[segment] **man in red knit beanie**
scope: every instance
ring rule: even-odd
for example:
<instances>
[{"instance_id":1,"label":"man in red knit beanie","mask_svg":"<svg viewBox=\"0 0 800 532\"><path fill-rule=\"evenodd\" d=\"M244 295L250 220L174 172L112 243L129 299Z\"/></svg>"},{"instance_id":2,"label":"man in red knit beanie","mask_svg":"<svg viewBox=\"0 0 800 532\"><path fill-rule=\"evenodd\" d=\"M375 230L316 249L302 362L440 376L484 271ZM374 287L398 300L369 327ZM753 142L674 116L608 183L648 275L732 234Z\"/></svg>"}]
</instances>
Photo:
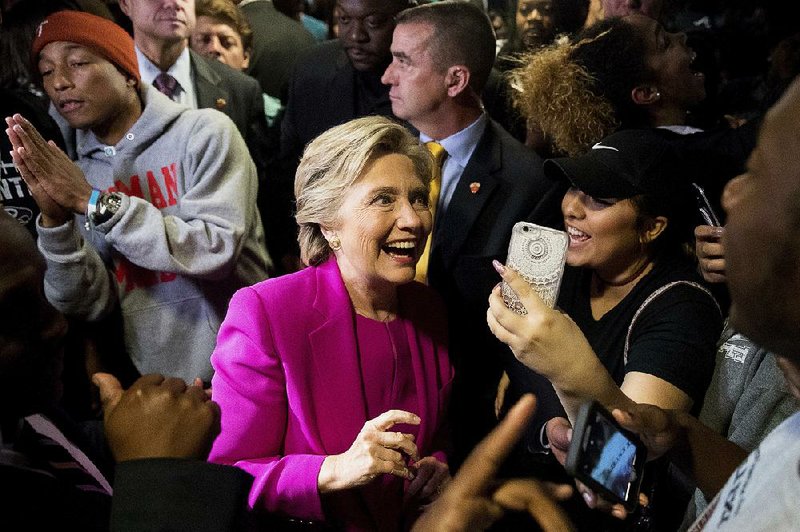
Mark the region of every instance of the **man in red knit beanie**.
<instances>
[{"instance_id":1,"label":"man in red knit beanie","mask_svg":"<svg viewBox=\"0 0 800 532\"><path fill-rule=\"evenodd\" d=\"M84 46L108 60L129 77L135 79L139 84L140 78L137 60L132 39L122 28L113 22L101 17L78 11L60 11L50 16L39 25L33 45L32 57L35 64L38 60L39 54L47 44L59 41L67 41ZM79 27L81 31L74 31Z\"/></svg>"},{"instance_id":2,"label":"man in red knit beanie","mask_svg":"<svg viewBox=\"0 0 800 532\"><path fill-rule=\"evenodd\" d=\"M236 289L265 279L267 259L260 218L255 203L257 180L255 168L243 139L229 117L213 109L193 110L172 101L148 83L140 83L132 39L114 23L86 13L61 11L47 17L38 29L32 49L44 89L57 111L76 132L77 164L42 138L29 122L19 115L6 119L13 150L12 156L41 211L36 224L39 247L47 262L45 293L62 313L93 322L104 317L118 305L122 313L126 351L141 374L160 373L192 382L197 377L209 382L212 372L209 360L229 298Z\"/></svg>"}]
</instances>

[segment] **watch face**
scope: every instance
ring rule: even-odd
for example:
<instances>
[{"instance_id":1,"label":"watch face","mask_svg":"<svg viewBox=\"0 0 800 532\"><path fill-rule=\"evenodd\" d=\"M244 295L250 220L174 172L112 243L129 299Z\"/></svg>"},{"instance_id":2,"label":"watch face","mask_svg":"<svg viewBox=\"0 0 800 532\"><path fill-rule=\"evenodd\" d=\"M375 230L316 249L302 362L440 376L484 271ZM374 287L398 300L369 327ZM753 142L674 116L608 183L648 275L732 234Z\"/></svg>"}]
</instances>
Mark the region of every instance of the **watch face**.
<instances>
[{"instance_id":1,"label":"watch face","mask_svg":"<svg viewBox=\"0 0 800 532\"><path fill-rule=\"evenodd\" d=\"M91 215L92 223L98 225L106 222L111 219L121 206L122 200L122 196L117 193L101 194L96 211Z\"/></svg>"},{"instance_id":2,"label":"watch face","mask_svg":"<svg viewBox=\"0 0 800 532\"><path fill-rule=\"evenodd\" d=\"M110 193L105 198L108 210L112 211L112 214L117 212L121 206L122 202L122 196L117 193Z\"/></svg>"}]
</instances>

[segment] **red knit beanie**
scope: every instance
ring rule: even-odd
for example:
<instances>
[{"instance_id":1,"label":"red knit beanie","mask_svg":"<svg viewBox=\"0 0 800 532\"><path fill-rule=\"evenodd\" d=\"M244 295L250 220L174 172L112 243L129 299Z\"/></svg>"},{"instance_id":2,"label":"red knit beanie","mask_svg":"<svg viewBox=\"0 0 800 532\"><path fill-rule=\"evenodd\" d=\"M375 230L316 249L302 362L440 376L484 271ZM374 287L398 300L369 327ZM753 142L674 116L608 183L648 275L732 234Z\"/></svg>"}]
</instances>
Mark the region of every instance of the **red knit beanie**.
<instances>
[{"instance_id":1,"label":"red knit beanie","mask_svg":"<svg viewBox=\"0 0 800 532\"><path fill-rule=\"evenodd\" d=\"M49 43L60 41L69 42L85 46L114 64L120 69L140 82L140 78L133 40L122 28L110 20L91 14L79 11L59 11L49 16L38 26L32 47L32 55L34 64L38 63L39 53Z\"/></svg>"}]
</instances>

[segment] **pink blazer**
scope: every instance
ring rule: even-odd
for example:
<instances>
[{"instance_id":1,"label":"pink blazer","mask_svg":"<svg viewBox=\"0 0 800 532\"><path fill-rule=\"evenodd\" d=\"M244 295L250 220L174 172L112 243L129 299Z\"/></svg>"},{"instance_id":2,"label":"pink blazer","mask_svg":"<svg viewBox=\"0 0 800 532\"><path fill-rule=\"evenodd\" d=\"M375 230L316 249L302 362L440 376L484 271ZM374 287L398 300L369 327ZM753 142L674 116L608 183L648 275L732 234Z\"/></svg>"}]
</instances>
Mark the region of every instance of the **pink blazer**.
<instances>
[{"instance_id":1,"label":"pink blazer","mask_svg":"<svg viewBox=\"0 0 800 532\"><path fill-rule=\"evenodd\" d=\"M231 302L211 359L215 372L212 382L214 400L222 407L221 432L215 442L209 460L240 467L255 477L249 500L250 506L302 519L325 520L325 516L317 489L317 477L325 456L347 451L367 419L357 352L353 309L336 262L333 258L318 267L310 267L296 273L263 282L237 292ZM444 460L439 443L453 372L446 349L445 311L440 299L428 288L416 282L400 287L400 317L404 322L411 353L418 403L417 413L421 419L416 442L422 456L433 454ZM347 501L348 491L337 495L335 502L354 509L380 505L381 501Z\"/></svg>"}]
</instances>

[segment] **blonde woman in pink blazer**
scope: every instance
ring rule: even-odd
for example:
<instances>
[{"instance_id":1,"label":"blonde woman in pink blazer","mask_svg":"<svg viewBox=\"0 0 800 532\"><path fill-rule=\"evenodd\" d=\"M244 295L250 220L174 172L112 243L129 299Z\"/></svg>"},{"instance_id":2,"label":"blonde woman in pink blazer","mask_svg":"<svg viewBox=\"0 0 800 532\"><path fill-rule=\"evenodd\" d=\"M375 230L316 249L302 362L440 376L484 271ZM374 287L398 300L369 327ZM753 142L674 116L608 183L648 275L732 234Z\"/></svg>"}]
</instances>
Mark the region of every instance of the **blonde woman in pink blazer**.
<instances>
[{"instance_id":1,"label":"blonde woman in pink blazer","mask_svg":"<svg viewBox=\"0 0 800 532\"><path fill-rule=\"evenodd\" d=\"M308 145L298 169L295 186L301 255L308 267L298 273L269 280L239 291L232 300L213 355L213 397L222 409L222 430L211 452L211 461L236 465L255 476L249 505L286 524L302 522L348 530L399 530L411 524L421 505L433 500L449 478L445 453L446 438L442 428L453 372L446 351L446 323L443 304L429 288L412 280L433 222L427 198L432 165L426 149L404 128L383 117L357 119L327 131Z\"/></svg>"}]
</instances>

